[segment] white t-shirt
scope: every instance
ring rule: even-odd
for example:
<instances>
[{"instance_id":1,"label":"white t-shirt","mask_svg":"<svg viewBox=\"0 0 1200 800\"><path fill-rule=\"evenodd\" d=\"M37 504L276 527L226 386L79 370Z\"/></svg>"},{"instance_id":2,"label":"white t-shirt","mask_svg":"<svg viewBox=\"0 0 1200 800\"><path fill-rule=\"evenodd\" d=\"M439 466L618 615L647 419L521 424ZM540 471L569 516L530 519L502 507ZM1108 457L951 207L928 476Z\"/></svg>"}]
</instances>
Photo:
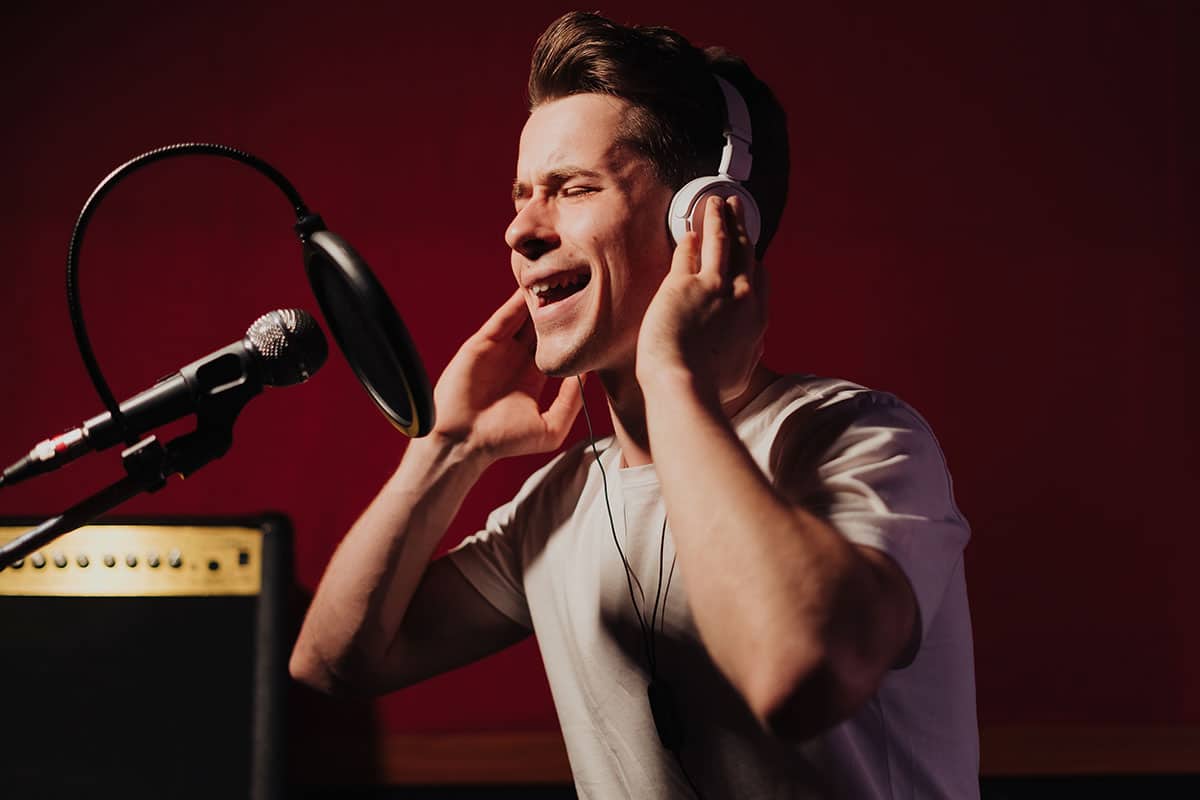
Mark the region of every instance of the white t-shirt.
<instances>
[{"instance_id":1,"label":"white t-shirt","mask_svg":"<svg viewBox=\"0 0 1200 800\"><path fill-rule=\"evenodd\" d=\"M699 641L678 567L667 582L675 551L669 527L663 541L664 507L653 465L621 469L619 448L611 437L598 442L616 534L638 584L633 585L649 625L661 574L665 601L660 601L654 643L659 673L675 694L685 732L681 761L705 798L978 798L978 747L972 642L962 558L970 530L957 508L941 451L926 423L898 398L839 380L802 376L777 379L731 421L738 435L777 491L822 516L851 541L884 550L899 564L914 588L920 616L921 645L911 665L889 672L876 693L854 717L801 744L780 741L761 728L736 690L722 677ZM530 477L514 499L490 514L485 529L464 540L449 556L462 573L496 609L536 633L580 796L584 798L693 798L682 771L658 738L648 704L646 655L621 557L613 541L602 478L586 442L563 453Z\"/></svg>"}]
</instances>

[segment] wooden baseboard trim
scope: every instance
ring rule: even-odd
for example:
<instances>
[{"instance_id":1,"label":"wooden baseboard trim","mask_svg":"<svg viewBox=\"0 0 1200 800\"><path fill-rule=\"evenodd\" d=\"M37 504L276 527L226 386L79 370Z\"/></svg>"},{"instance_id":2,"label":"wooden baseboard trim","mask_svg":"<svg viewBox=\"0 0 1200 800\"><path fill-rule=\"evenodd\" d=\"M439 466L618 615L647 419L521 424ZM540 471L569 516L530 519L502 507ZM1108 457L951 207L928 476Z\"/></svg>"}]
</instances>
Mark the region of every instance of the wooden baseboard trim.
<instances>
[{"instance_id":1,"label":"wooden baseboard trim","mask_svg":"<svg viewBox=\"0 0 1200 800\"><path fill-rule=\"evenodd\" d=\"M392 734L384 739L380 751L380 769L390 783L431 784L451 783L470 784L525 784L530 785L571 783L572 779L563 739L558 732L498 732L467 734L443 734L435 737Z\"/></svg>"},{"instance_id":2,"label":"wooden baseboard trim","mask_svg":"<svg viewBox=\"0 0 1200 800\"><path fill-rule=\"evenodd\" d=\"M293 783L304 785L409 785L570 785L572 779L563 739L557 731L501 731L467 733L387 734L374 741L342 738L329 741L311 738L293 744L290 772Z\"/></svg>"},{"instance_id":3,"label":"wooden baseboard trim","mask_svg":"<svg viewBox=\"0 0 1200 800\"><path fill-rule=\"evenodd\" d=\"M388 734L375 741L307 743L293 760L293 776L297 782L308 785L549 785L571 783L571 773L560 733L499 731L474 733ZM1059 724L987 726L981 730L982 772L985 777L1115 775L1169 775L1200 774L1200 726L1132 726Z\"/></svg>"},{"instance_id":4,"label":"wooden baseboard trim","mask_svg":"<svg viewBox=\"0 0 1200 800\"><path fill-rule=\"evenodd\" d=\"M1047 724L1002 725L988 726L981 729L981 772L988 776L1009 776L1154 774L1169 775L1200 773L1200 725L1090 725Z\"/></svg>"}]
</instances>

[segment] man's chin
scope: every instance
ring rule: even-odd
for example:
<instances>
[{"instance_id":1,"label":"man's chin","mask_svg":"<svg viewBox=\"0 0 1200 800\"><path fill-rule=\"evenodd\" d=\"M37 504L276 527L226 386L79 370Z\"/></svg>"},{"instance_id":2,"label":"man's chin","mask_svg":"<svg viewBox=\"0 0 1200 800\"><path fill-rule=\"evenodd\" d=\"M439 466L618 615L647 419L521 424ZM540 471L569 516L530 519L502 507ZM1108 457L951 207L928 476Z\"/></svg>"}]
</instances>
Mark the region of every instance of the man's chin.
<instances>
[{"instance_id":1,"label":"man's chin","mask_svg":"<svg viewBox=\"0 0 1200 800\"><path fill-rule=\"evenodd\" d=\"M571 350L564 352L557 350L552 351L540 343L535 354L535 364L540 371L550 377L565 378L581 374L587 371L586 367L582 366L582 358L578 350Z\"/></svg>"},{"instance_id":2,"label":"man's chin","mask_svg":"<svg viewBox=\"0 0 1200 800\"><path fill-rule=\"evenodd\" d=\"M539 370L549 377L562 378L572 377L587 371L579 368L570 363L550 362L544 365L540 360L537 364Z\"/></svg>"}]
</instances>

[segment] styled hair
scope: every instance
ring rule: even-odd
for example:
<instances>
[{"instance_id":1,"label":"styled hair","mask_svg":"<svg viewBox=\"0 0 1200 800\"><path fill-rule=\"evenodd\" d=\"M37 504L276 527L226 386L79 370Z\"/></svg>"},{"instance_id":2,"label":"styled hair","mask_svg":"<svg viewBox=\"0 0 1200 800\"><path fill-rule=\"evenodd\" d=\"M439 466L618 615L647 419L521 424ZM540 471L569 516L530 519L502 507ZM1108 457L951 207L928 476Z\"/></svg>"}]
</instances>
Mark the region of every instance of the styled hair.
<instances>
[{"instance_id":1,"label":"styled hair","mask_svg":"<svg viewBox=\"0 0 1200 800\"><path fill-rule=\"evenodd\" d=\"M753 167L745 184L759 206L763 223L756 254L761 258L778 228L786 200L790 167L786 115L768 86L756 77L743 60L718 47L699 49L674 30L664 27L622 26L591 12L569 12L552 23L535 43L528 86L530 108L575 94L596 93L623 98L632 106L618 136L650 161L662 183L676 190L695 177L717 173L726 118L724 97L713 75L719 75L734 85L745 100L751 117Z\"/></svg>"}]
</instances>

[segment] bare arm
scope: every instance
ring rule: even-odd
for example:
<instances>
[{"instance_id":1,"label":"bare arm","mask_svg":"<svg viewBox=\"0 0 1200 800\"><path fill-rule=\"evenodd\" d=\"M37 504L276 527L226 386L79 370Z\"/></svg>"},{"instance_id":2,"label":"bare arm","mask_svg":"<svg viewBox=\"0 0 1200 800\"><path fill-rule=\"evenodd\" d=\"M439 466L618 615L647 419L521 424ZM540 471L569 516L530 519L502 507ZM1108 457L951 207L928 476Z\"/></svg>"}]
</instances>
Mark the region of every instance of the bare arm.
<instances>
[{"instance_id":1,"label":"bare arm","mask_svg":"<svg viewBox=\"0 0 1200 800\"><path fill-rule=\"evenodd\" d=\"M564 381L551 408L542 413L536 401L546 380L532 363L528 315L520 293L515 293L463 346L438 381L434 396L439 419L429 437L412 442L395 473L345 537L326 570L305 620L289 664L293 677L325 691L383 692L471 661L521 638L528 632L491 607L447 561L430 562L431 556L463 500L487 466L501 457L557 449L579 409L580 393L574 382Z\"/></svg>"},{"instance_id":2,"label":"bare arm","mask_svg":"<svg viewBox=\"0 0 1200 800\"><path fill-rule=\"evenodd\" d=\"M695 620L704 644L717 665L768 728L791 739L808 737L852 715L875 691L887 670L903 658L913 639L917 614L912 588L896 564L880 551L854 545L827 524L775 491L734 433L722 404L746 393L759 361L765 318L765 277L745 236L738 208L709 203L702 242L692 235L680 242L668 277L648 310L639 335L637 374L645 399L649 439Z\"/></svg>"},{"instance_id":3,"label":"bare arm","mask_svg":"<svg viewBox=\"0 0 1200 800\"><path fill-rule=\"evenodd\" d=\"M397 682L397 673L403 671L404 648L400 630L411 600L427 570L430 558L455 513L485 465L452 448L424 441L413 441L397 470L341 542L321 581L291 658L292 675L324 691L360 690L374 693ZM442 617L462 615L451 606ZM450 652L448 668L458 659Z\"/></svg>"},{"instance_id":4,"label":"bare arm","mask_svg":"<svg viewBox=\"0 0 1200 800\"><path fill-rule=\"evenodd\" d=\"M706 649L767 728L786 738L806 738L851 716L876 690L885 673L900 660L915 631L916 603L906 578L892 560L881 551L852 544L826 522L780 496L762 474L718 407L704 401L690 387L667 380L646 391L651 443L692 611Z\"/></svg>"}]
</instances>

